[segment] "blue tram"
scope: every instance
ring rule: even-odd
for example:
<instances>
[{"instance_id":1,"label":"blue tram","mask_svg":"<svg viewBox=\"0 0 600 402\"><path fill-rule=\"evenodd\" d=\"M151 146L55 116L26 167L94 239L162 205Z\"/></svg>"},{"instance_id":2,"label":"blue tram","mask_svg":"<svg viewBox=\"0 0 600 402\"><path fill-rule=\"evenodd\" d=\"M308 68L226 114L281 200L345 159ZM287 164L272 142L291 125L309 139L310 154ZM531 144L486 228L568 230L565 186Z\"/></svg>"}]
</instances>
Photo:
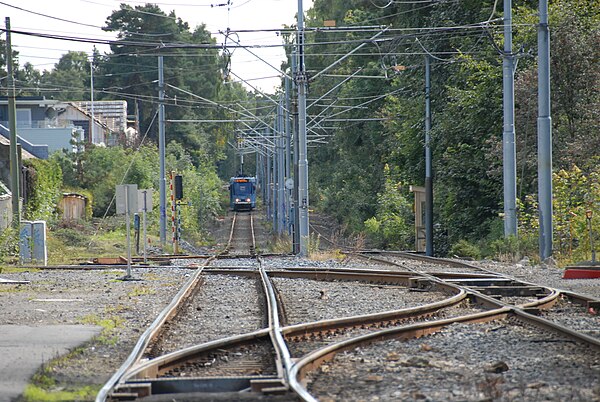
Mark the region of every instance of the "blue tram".
<instances>
[{"instance_id":1,"label":"blue tram","mask_svg":"<svg viewBox=\"0 0 600 402\"><path fill-rule=\"evenodd\" d=\"M256 178L248 176L241 176L237 177L232 177L229 184L230 196L230 208L235 211L240 210L251 210L255 208L256 202Z\"/></svg>"}]
</instances>

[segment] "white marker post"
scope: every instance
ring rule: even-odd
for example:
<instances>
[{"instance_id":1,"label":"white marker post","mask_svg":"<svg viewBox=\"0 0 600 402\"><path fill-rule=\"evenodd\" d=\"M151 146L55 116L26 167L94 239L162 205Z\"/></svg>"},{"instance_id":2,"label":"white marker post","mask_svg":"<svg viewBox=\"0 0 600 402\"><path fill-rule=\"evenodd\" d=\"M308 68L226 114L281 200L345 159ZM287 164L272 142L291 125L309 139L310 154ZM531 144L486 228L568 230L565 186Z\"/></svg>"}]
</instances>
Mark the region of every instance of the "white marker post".
<instances>
[{"instance_id":1,"label":"white marker post","mask_svg":"<svg viewBox=\"0 0 600 402\"><path fill-rule=\"evenodd\" d=\"M143 226L143 241L144 245L143 250L144 263L147 263L147 246L146 217L146 213L152 211L153 201L153 194L152 189L142 189L138 191L138 204L142 208L137 212L142 212Z\"/></svg>"},{"instance_id":2,"label":"white marker post","mask_svg":"<svg viewBox=\"0 0 600 402\"><path fill-rule=\"evenodd\" d=\"M127 280L132 279L131 270L131 255L130 232L130 212L137 212L138 208L137 206L138 202L137 192L138 192L136 184L116 185L116 200L117 214L125 214L127 238L127 275L122 279Z\"/></svg>"}]
</instances>

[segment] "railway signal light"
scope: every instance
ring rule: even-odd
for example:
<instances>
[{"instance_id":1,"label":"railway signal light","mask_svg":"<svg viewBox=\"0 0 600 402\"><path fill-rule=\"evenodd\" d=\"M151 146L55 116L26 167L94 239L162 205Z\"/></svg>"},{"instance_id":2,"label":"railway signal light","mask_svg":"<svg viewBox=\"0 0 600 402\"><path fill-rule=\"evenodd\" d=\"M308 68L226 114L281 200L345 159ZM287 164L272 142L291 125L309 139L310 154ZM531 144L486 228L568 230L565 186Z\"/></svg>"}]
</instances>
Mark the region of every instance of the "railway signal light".
<instances>
[{"instance_id":1,"label":"railway signal light","mask_svg":"<svg viewBox=\"0 0 600 402\"><path fill-rule=\"evenodd\" d=\"M174 177L175 197L176 200L182 200L183 198L183 184L182 175L175 175Z\"/></svg>"}]
</instances>

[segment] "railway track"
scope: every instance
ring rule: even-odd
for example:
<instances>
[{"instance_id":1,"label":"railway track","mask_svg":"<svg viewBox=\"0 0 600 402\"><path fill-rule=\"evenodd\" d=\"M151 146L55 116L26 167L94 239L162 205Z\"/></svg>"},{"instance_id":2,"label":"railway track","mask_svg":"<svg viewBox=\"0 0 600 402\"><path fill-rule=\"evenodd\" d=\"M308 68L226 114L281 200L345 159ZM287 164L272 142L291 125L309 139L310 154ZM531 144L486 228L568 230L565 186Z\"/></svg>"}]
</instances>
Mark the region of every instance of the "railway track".
<instances>
[{"instance_id":1,"label":"railway track","mask_svg":"<svg viewBox=\"0 0 600 402\"><path fill-rule=\"evenodd\" d=\"M552 361L552 366L569 372L562 378L552 378L558 384L582 375L595 376L593 384L583 388L581 395L593 395L600 368L600 341L597 316L590 314L600 307L600 300L521 281L468 264L401 253L353 253L344 264L318 264L283 256L260 257L256 255L251 214L235 215L226 249L196 270L186 286L141 339L128 360L103 389L96 400L122 400L149 397L170 400L178 393L213 396L217 393L226 400L243 396L257 400L268 397L283 400L343 400L362 399L361 390L392 399L421 399L415 384L399 381L398 374L407 370L431 372L421 378L456 374L456 367L466 367L464 378L481 380L479 388L473 389L461 385L457 395L440 387L439 399L483 398L492 395L517 395L513 388L520 387L523 400L535 400L532 394L548 396L543 374L526 376L527 385L504 373L516 367L526 372L528 361L515 362L522 354L496 350L495 344L533 350L540 357L541 345L552 345L552 353L578 358ZM459 351L466 338L476 358L468 365L456 362L459 354L442 353L444 342ZM485 348L498 357L494 362L486 361ZM487 335L504 335L491 343L482 341ZM426 363L415 356L427 354Z\"/></svg>"}]
</instances>

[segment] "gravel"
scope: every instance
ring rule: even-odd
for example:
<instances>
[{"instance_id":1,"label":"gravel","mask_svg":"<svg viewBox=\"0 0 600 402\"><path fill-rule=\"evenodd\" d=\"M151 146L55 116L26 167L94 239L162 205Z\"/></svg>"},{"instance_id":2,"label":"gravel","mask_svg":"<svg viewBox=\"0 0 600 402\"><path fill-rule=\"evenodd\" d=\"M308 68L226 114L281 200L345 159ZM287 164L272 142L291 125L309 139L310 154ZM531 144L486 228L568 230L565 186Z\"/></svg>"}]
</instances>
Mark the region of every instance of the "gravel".
<instances>
[{"instance_id":1,"label":"gravel","mask_svg":"<svg viewBox=\"0 0 600 402\"><path fill-rule=\"evenodd\" d=\"M485 400L487 393L500 392L499 400L598 400L598 356L569 343L538 341L548 337L511 323L502 324L500 329L497 323L490 325L453 326L442 335L406 342L384 343L341 356L342 359L359 359L328 366L317 372L313 383L323 400ZM0 324L30 325L35 326L58 324L101 324L105 326L102 335L86 344L74 355L53 364L52 374L59 387L89 384L100 387L125 360L141 334L169 302L193 272L188 268L177 268L184 265L202 266L207 260L182 260L172 261L173 266L133 269L133 276L141 281L120 281L125 273L123 269L91 270L30 270L14 273L1 273L0 278L32 281L24 285L0 284ZM348 282L329 282L275 278L276 287L283 294L289 321L293 323L397 309L441 299L447 296L433 293L411 292L401 287ZM206 274L201 288L186 310L187 318L175 332L180 334L182 344L187 345L254 330L264 326L257 279L235 276ZM480 267L546 286L582 292L593 297L600 297L600 280L562 280L562 269L543 266L531 266L526 262L511 264L484 261L473 263ZM319 268L325 267L394 269L390 267L355 259L316 261L293 257L265 259L264 266L270 269L290 267ZM558 305L569 315L548 313L548 318L556 320L570 319L597 337L598 318L569 310L570 306ZM256 268L256 262L244 259L214 260L210 266ZM499 362L507 363L509 370L499 374L485 372L485 366ZM324 389L328 377L339 381L338 388ZM163 345L156 353L171 351L176 346L172 343ZM516 339L524 333L531 340L521 345ZM484 360L472 368L479 355ZM201 320L200 329L195 323L187 328L196 319ZM368 392L358 394L363 385ZM360 359L376 364L363 364ZM426 358L427 364L417 359ZM449 311L439 315L455 314ZM436 374L425 376L428 371Z\"/></svg>"},{"instance_id":2,"label":"gravel","mask_svg":"<svg viewBox=\"0 0 600 402\"><path fill-rule=\"evenodd\" d=\"M322 402L351 400L356 401L403 400L446 401L561 401L565 400L580 401L598 400L600 396L600 359L597 353L592 353L586 348L555 336L530 329L514 322L493 322L472 325L455 324L438 333L425 338L406 341L393 340L381 342L338 355L333 361L322 366L309 377L309 391Z\"/></svg>"},{"instance_id":3,"label":"gravel","mask_svg":"<svg viewBox=\"0 0 600 402\"><path fill-rule=\"evenodd\" d=\"M37 326L61 324L95 324L105 327L100 336L86 344L68 360L61 360L53 366L53 375L59 383L63 381L68 384L101 385L108 380L126 358L142 333L169 302L189 276L189 271L171 267L132 269L132 276L140 281L122 281L126 271L117 269L105 270L32 270L16 273L4 273L0 276L5 279L31 281L23 285L0 284L0 295L2 302L0 313L0 325L22 325Z\"/></svg>"},{"instance_id":4,"label":"gravel","mask_svg":"<svg viewBox=\"0 0 600 402\"><path fill-rule=\"evenodd\" d=\"M251 332L263 328L264 324L264 317L262 303L257 286L261 286L257 279L236 276L222 275L203 275L202 282L197 292L186 302L178 316L178 319L171 322L161 339L154 345L148 357L155 357L187 347L230 336Z\"/></svg>"},{"instance_id":5,"label":"gravel","mask_svg":"<svg viewBox=\"0 0 600 402\"><path fill-rule=\"evenodd\" d=\"M445 299L449 296L440 292L414 292L405 287L398 286L376 285L354 281L320 281L303 279L273 278L273 282L282 297L287 317L288 325L321 320L345 317L401 309L431 303Z\"/></svg>"}]
</instances>

